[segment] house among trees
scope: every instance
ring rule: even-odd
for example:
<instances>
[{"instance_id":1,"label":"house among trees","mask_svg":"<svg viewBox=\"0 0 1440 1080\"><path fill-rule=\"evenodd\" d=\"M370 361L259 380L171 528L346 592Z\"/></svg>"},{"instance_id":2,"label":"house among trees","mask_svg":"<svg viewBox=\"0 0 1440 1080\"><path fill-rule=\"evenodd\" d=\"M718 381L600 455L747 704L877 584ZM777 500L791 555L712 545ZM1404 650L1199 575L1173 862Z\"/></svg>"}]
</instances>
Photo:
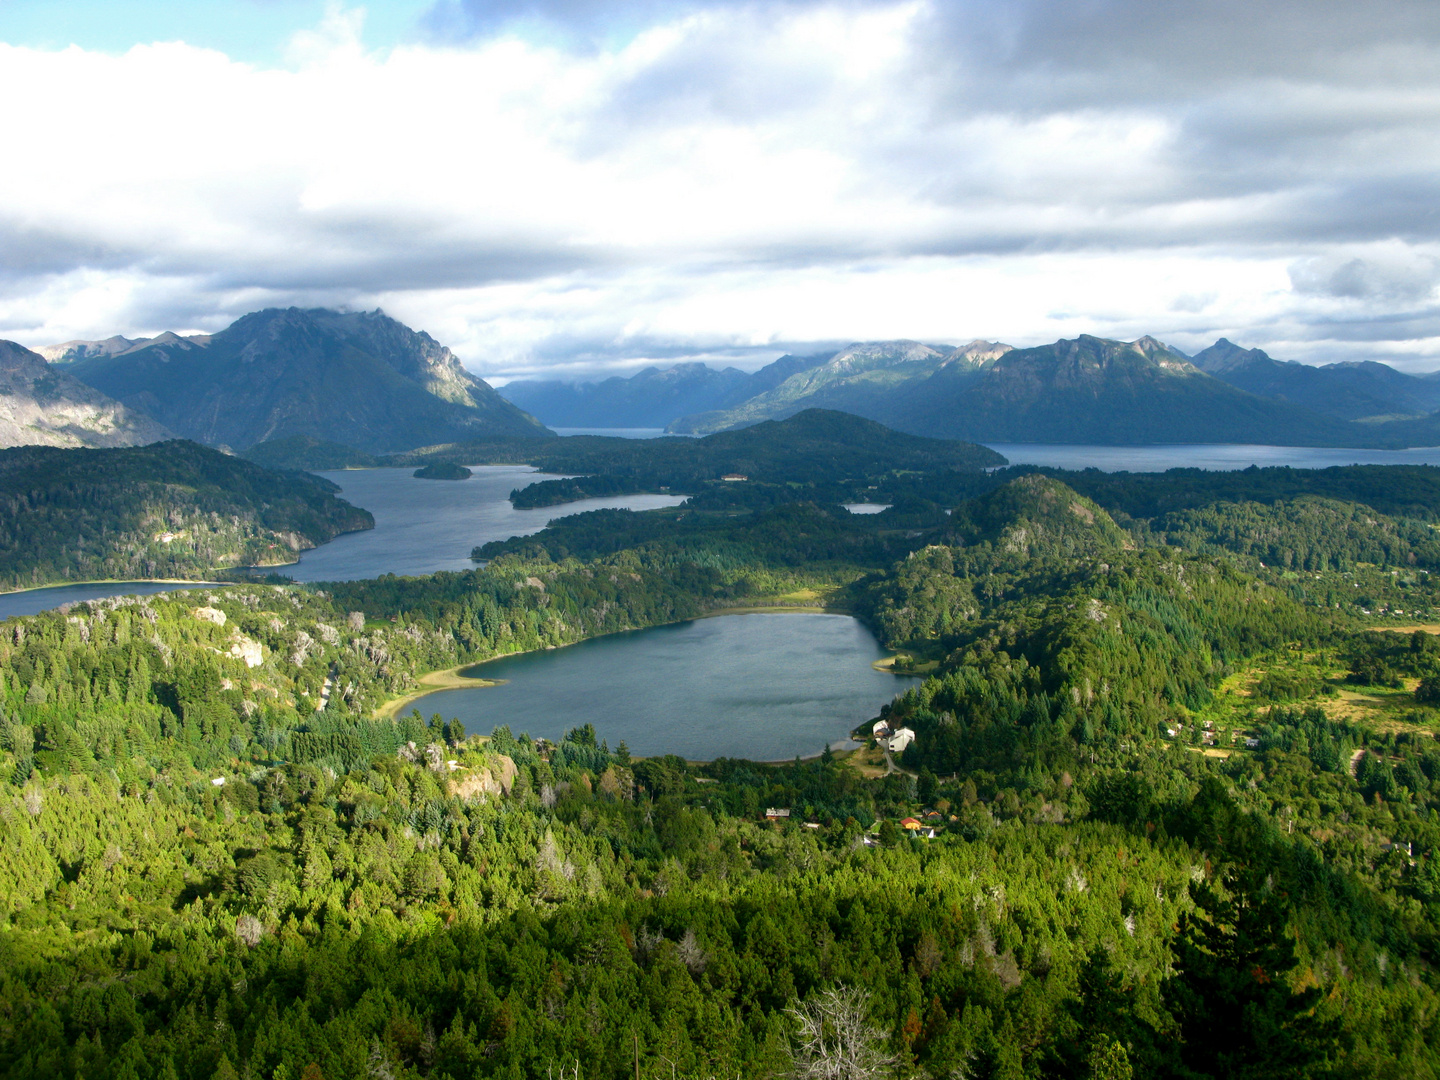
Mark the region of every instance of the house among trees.
<instances>
[{"instance_id":1,"label":"house among trees","mask_svg":"<svg viewBox=\"0 0 1440 1080\"><path fill-rule=\"evenodd\" d=\"M788 819L791 811L787 808L772 808L766 808L765 815L766 819Z\"/></svg>"},{"instance_id":2,"label":"house among trees","mask_svg":"<svg viewBox=\"0 0 1440 1080\"><path fill-rule=\"evenodd\" d=\"M915 740L915 732L908 727L903 727L893 733L889 740L888 747L891 752L896 753L901 752Z\"/></svg>"}]
</instances>

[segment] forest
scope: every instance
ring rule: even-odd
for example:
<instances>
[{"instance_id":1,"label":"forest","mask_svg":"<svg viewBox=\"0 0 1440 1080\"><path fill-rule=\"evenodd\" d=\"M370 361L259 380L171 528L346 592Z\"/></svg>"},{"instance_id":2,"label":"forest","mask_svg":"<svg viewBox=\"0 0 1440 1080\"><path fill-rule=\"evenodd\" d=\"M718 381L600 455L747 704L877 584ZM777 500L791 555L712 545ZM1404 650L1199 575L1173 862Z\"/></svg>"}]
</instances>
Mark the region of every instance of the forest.
<instances>
[{"instance_id":1,"label":"forest","mask_svg":"<svg viewBox=\"0 0 1440 1080\"><path fill-rule=\"evenodd\" d=\"M886 512L862 517L814 500L563 517L537 536L488 547L476 571L309 586L240 584L180 595L102 599L0 624L0 901L0 1076L76 1078L603 1077L1431 1077L1440 1069L1440 1007L1435 970L1440 911L1440 653L1425 497L1433 472L1272 474L1187 490L1184 478L1082 479L1011 471L952 503L907 492ZM800 589L862 619L922 682L876 717L917 737L890 761L862 727L863 749L784 764L638 757L581 721L556 745L404 708L424 672L792 596Z\"/></svg>"},{"instance_id":2,"label":"forest","mask_svg":"<svg viewBox=\"0 0 1440 1080\"><path fill-rule=\"evenodd\" d=\"M322 478L299 472L277 472L188 441L176 440L142 447L98 450L25 446L0 450L0 586L10 589L72 581L144 578L201 578L221 568L292 563L299 551L322 544L345 532L373 528L373 516L337 497L338 488Z\"/></svg>"}]
</instances>

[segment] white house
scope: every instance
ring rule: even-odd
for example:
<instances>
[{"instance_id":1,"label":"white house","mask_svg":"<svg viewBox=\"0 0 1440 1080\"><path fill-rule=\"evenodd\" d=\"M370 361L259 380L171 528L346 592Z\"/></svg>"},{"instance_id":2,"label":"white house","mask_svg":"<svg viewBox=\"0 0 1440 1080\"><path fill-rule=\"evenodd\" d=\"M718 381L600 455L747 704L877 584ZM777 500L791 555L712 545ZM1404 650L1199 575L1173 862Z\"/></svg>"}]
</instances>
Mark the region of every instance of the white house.
<instances>
[{"instance_id":1,"label":"white house","mask_svg":"<svg viewBox=\"0 0 1440 1080\"><path fill-rule=\"evenodd\" d=\"M887 721L883 720L877 720L872 727L872 735L878 739L886 737L890 735L890 729Z\"/></svg>"},{"instance_id":2,"label":"white house","mask_svg":"<svg viewBox=\"0 0 1440 1080\"><path fill-rule=\"evenodd\" d=\"M915 732L907 727L902 727L894 733L889 742L889 750L894 753L902 752L915 738Z\"/></svg>"}]
</instances>

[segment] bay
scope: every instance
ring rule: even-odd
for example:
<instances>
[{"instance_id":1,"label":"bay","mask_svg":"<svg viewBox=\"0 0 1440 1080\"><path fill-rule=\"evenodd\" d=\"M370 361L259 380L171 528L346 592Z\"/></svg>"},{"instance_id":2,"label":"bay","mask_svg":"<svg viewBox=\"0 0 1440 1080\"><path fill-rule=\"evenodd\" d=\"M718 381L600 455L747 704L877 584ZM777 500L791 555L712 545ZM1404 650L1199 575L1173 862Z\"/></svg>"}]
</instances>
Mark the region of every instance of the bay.
<instances>
[{"instance_id":1,"label":"bay","mask_svg":"<svg viewBox=\"0 0 1440 1080\"><path fill-rule=\"evenodd\" d=\"M1288 466L1294 468L1323 468L1356 464L1419 464L1440 465L1440 448L1415 448L1403 450L1379 450L1234 444L1189 444L1122 446L1067 444L1028 444L988 443L989 447L1004 455L1012 465L1028 464L1076 470L1094 468L1104 471L1159 472L1174 468L1196 468L1217 471L1241 470L1249 467Z\"/></svg>"},{"instance_id":2,"label":"bay","mask_svg":"<svg viewBox=\"0 0 1440 1080\"><path fill-rule=\"evenodd\" d=\"M883 704L921 680L882 671L871 666L885 655L871 632L851 616L815 613L758 613L726 615L590 639L569 647L501 658L466 670L472 677L505 680L504 685L434 692L413 703L422 714L461 719L470 733L487 734L498 725L553 740L588 721L613 749L623 740L639 756L674 753L694 761L734 756L754 760L785 760L817 754L827 745L847 745L850 729L876 715Z\"/></svg>"}]
</instances>

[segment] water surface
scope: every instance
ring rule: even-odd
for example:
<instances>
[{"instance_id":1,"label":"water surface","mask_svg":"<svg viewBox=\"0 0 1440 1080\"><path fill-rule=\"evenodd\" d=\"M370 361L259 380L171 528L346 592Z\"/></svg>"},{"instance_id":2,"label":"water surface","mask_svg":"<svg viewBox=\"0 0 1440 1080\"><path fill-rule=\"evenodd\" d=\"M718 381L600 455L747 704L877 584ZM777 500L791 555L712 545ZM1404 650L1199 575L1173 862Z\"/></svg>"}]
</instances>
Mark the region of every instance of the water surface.
<instances>
[{"instance_id":1,"label":"water surface","mask_svg":"<svg viewBox=\"0 0 1440 1080\"><path fill-rule=\"evenodd\" d=\"M412 469L331 470L320 474L340 485L343 497L375 515L376 529L342 536L302 555L299 564L274 568L276 572L303 581L372 579L383 574L420 575L442 570L464 570L476 567L469 557L472 548L489 541L538 532L553 518L600 508L648 509L679 504L685 496L649 494L590 499L548 508L517 510L507 501L510 491L549 477L528 466L472 466L473 475L463 482L415 479ZM156 593L176 589L204 587L202 583L119 582L55 586L21 593L0 594L0 618L37 613L66 603L119 595Z\"/></svg>"},{"instance_id":2,"label":"water surface","mask_svg":"<svg viewBox=\"0 0 1440 1080\"><path fill-rule=\"evenodd\" d=\"M143 581L64 585L11 593L0 594L0 619L23 615L31 615L56 608L64 604L122 595L149 595L176 590L215 587L209 582L147 582Z\"/></svg>"},{"instance_id":3,"label":"water surface","mask_svg":"<svg viewBox=\"0 0 1440 1080\"><path fill-rule=\"evenodd\" d=\"M661 428L615 428L593 427L554 427L550 429L560 436L576 436L581 435L604 436L637 439L652 439L665 435L665 430Z\"/></svg>"},{"instance_id":4,"label":"water surface","mask_svg":"<svg viewBox=\"0 0 1440 1080\"><path fill-rule=\"evenodd\" d=\"M472 466L472 477L461 481L415 479L412 469L391 468L319 472L342 488L342 498L373 513L376 525L373 530L347 534L302 555L298 564L277 569L298 581L355 580L373 578L386 573L421 575L443 570L474 569L469 552L479 544L537 532L554 518L601 508L649 509L680 504L685 496L646 494L584 500L546 508L517 510L507 501L510 491L550 477L526 465Z\"/></svg>"},{"instance_id":5,"label":"water surface","mask_svg":"<svg viewBox=\"0 0 1440 1080\"><path fill-rule=\"evenodd\" d=\"M987 443L991 448L1004 455L1012 465L1029 464L1077 470L1094 467L1103 471L1157 472L1184 467L1221 471L1244 469L1250 466L1289 466L1295 468L1323 468L1356 464L1440 464L1440 448L1415 448L1403 450L1379 450L1232 444L1196 444L1117 446L1069 444L1023 444Z\"/></svg>"},{"instance_id":6,"label":"water surface","mask_svg":"<svg viewBox=\"0 0 1440 1080\"><path fill-rule=\"evenodd\" d=\"M876 715L881 705L920 680L877 670L871 665L885 654L867 628L847 615L767 613L731 615L595 638L572 646L503 658L467 670L472 676L509 680L502 686L436 692L414 703L426 717L435 712L461 719L470 733L487 733L498 725L554 740L570 728L589 722L613 749L622 740L639 756L674 753L696 761L725 756L769 761L817 754L828 744L846 744L850 729Z\"/></svg>"}]
</instances>

